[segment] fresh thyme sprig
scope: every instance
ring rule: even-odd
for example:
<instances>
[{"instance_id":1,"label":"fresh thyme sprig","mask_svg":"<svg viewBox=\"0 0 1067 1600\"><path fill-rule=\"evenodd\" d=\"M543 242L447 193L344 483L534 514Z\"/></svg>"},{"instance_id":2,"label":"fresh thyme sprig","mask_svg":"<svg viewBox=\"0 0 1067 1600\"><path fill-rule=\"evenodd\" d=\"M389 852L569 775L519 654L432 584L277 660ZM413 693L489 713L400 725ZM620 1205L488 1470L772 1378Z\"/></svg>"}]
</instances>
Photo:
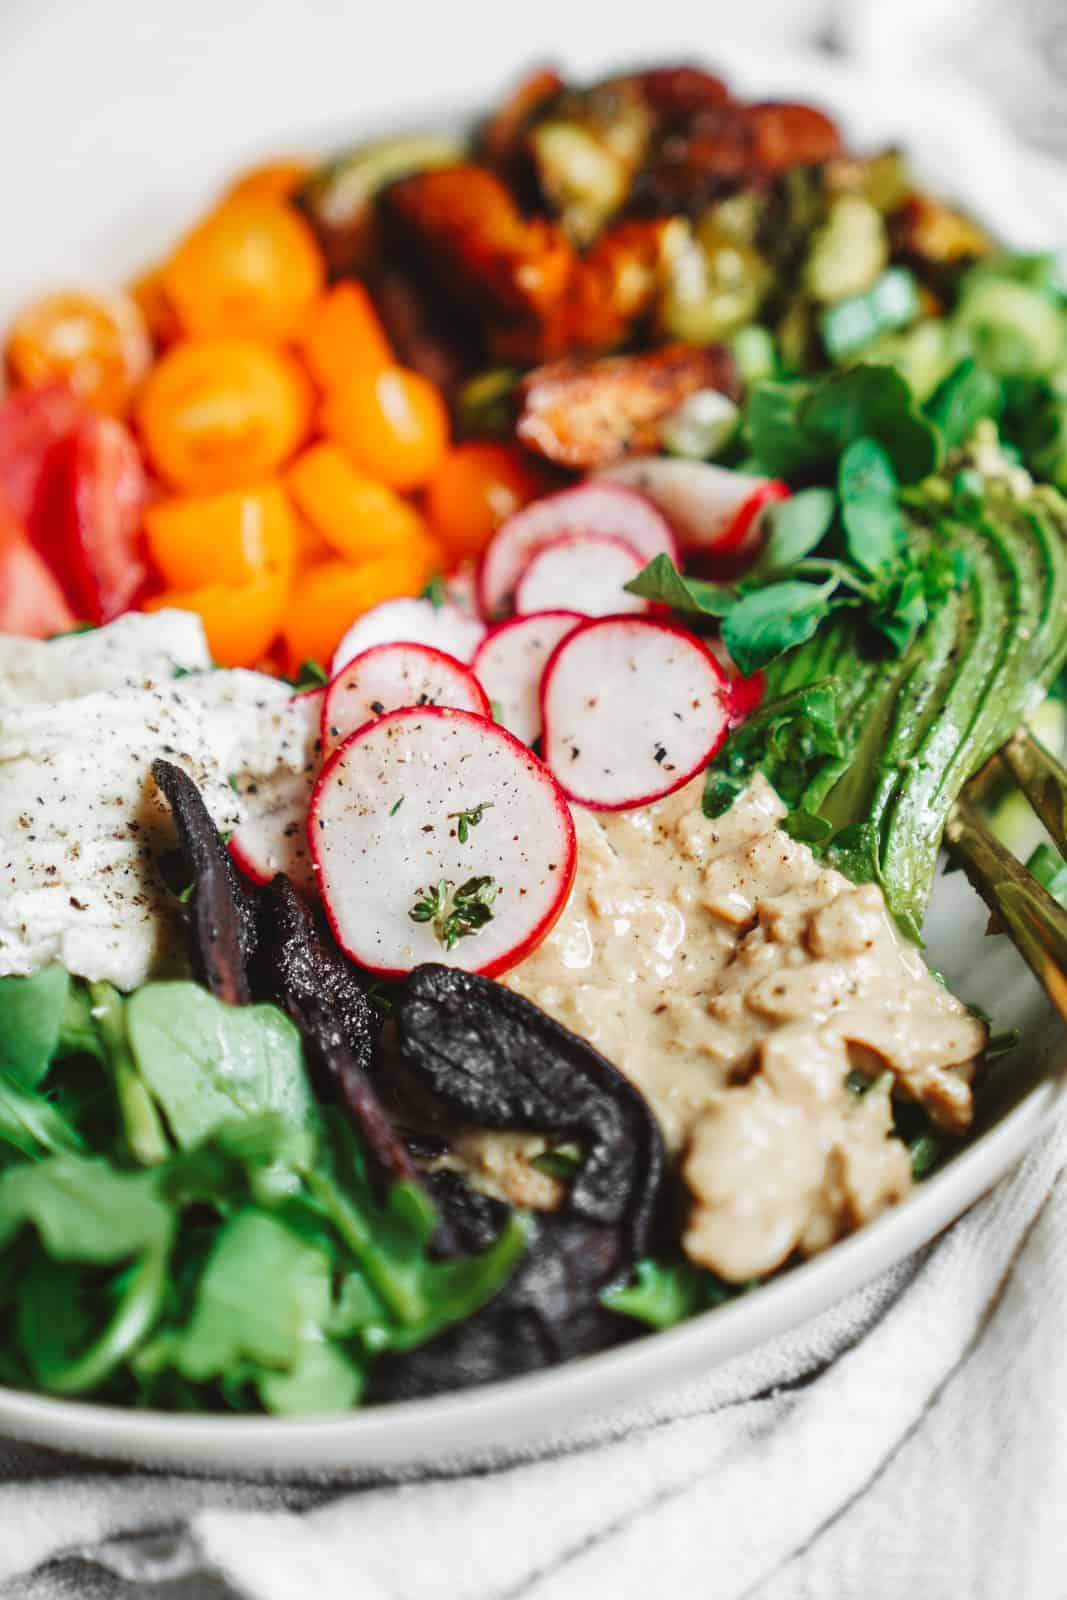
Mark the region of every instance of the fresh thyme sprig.
<instances>
[{"instance_id":1,"label":"fresh thyme sprig","mask_svg":"<svg viewBox=\"0 0 1067 1600\"><path fill-rule=\"evenodd\" d=\"M434 935L447 952L462 938L475 934L493 918L492 905L499 890L492 875L471 877L457 887L449 880L441 880L428 890L418 889L418 897L408 914L415 923L432 923Z\"/></svg>"},{"instance_id":2,"label":"fresh thyme sprig","mask_svg":"<svg viewBox=\"0 0 1067 1600\"><path fill-rule=\"evenodd\" d=\"M476 826L482 821L485 811L493 807L494 802L482 802L472 807L447 814L449 819L457 819L457 834L459 843L463 844L468 841L470 829Z\"/></svg>"}]
</instances>

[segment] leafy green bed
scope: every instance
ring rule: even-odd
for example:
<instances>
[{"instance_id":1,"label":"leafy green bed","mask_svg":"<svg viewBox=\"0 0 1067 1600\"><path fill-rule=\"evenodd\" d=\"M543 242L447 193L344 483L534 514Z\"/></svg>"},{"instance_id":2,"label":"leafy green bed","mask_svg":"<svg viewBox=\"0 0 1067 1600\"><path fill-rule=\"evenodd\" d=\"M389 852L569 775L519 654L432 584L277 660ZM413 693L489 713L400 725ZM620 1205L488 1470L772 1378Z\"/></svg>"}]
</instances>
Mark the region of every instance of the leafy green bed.
<instances>
[{"instance_id":1,"label":"leafy green bed","mask_svg":"<svg viewBox=\"0 0 1067 1600\"><path fill-rule=\"evenodd\" d=\"M82 984L55 965L31 979L0 979L0 1380L19 1386L175 1410L260 1409L281 1413L343 1409L358 1403L373 1358L385 1352L409 1350L478 1310L509 1277L530 1236L525 1218L514 1212L493 1245L483 1254L438 1261L427 1252L438 1219L422 1188L402 1181L376 1193L358 1139L342 1116L318 1106L309 1086L299 1033L272 1005L228 1007L193 982L152 983L126 1000L107 984Z\"/></svg>"}]
</instances>

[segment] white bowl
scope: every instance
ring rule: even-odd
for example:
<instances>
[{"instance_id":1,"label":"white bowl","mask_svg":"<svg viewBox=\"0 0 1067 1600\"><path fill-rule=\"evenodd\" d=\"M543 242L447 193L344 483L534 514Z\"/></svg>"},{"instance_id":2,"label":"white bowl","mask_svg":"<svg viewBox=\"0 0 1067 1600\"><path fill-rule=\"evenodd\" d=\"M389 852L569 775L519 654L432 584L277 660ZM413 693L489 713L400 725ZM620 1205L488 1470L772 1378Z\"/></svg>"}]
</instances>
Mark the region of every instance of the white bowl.
<instances>
[{"instance_id":1,"label":"white bowl","mask_svg":"<svg viewBox=\"0 0 1067 1600\"><path fill-rule=\"evenodd\" d=\"M292 1474L410 1468L424 1462L518 1451L585 1425L686 1380L810 1318L929 1241L1011 1168L1048 1118L1066 1055L1060 1028L1037 986L1004 938L985 939L985 911L959 874L938 881L927 929L930 960L964 999L981 1002L999 1029L1018 1026L1024 1043L990 1076L975 1137L906 1202L860 1233L750 1295L674 1329L554 1370L465 1393L314 1420L172 1415L124 1410L0 1389L0 1431L59 1448L173 1467ZM134 100L97 111L98 139L80 138L79 106L59 98L66 112L49 148L22 137L2 158L6 218L23 230L18 249L0 255L0 317L47 285L120 281L154 258L224 181L252 156L272 151L319 150L383 127L344 121L347 87L328 72L324 94L313 76L291 80L285 97L255 94L250 71L234 77L225 133L181 93L152 101L150 116L135 114ZM967 204L1012 243L1031 248L1055 242L1056 217L1031 192L1036 174L1047 184L1050 168L1019 149L969 96L946 85L908 85L858 75L822 59L778 57L734 46L714 50L714 58L747 93L817 99L836 112L859 147L899 141L929 181Z\"/></svg>"}]
</instances>

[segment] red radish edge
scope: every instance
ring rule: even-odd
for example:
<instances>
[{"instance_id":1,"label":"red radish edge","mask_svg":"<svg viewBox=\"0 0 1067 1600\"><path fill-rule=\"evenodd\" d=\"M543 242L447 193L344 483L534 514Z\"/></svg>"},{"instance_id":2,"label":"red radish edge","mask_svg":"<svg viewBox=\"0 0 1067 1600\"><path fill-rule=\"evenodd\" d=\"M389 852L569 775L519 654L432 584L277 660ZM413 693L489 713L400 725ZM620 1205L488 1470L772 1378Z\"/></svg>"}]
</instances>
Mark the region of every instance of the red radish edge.
<instances>
[{"instance_id":1,"label":"red radish edge","mask_svg":"<svg viewBox=\"0 0 1067 1600\"><path fill-rule=\"evenodd\" d=\"M472 656L485 632L485 623L447 600L437 605L426 596L401 596L380 602L354 618L343 635L331 658L330 673L332 679L354 657L378 645L390 643L407 643L428 644L428 640L417 636L417 631L390 631L387 637L371 638L369 642L356 649L348 649L348 641L354 633L369 626L373 629L375 619L396 614L398 609L410 614L413 607L423 619L437 618L465 636ZM445 652L466 663L464 655L454 649ZM441 643L432 643L431 648L444 649Z\"/></svg>"},{"instance_id":2,"label":"red radish edge","mask_svg":"<svg viewBox=\"0 0 1067 1600\"><path fill-rule=\"evenodd\" d=\"M631 545L646 565L657 553L666 553L678 565L678 544L670 523L650 498L622 484L592 479L534 501L508 517L497 530L483 556L478 570L478 593L482 614L491 620L499 617L501 609L510 599L526 564L542 547L561 538L586 534L614 536ZM654 531L644 550L627 526L639 514L643 527ZM519 544L519 557L501 558L514 542ZM612 501L617 511L614 520L611 516ZM544 523L545 533L535 532Z\"/></svg>"},{"instance_id":3,"label":"red radish edge","mask_svg":"<svg viewBox=\"0 0 1067 1600\"><path fill-rule=\"evenodd\" d=\"M403 978L411 969L378 966L365 961L347 947L327 895L322 892L322 868L314 823L320 792L334 768L345 756L348 749L370 729L379 729L388 722L419 716L469 720L491 730L491 734L511 746L523 761L539 769L548 784L558 792L559 813L565 824L566 860L558 881L561 886L554 903L516 950L511 950L481 968L463 969L491 978L516 966L547 937L563 912L569 899L577 869L577 839L573 819L564 789L554 774L529 748L502 726L465 711L442 707L404 707L372 720L353 732L326 761L312 790L308 811L308 834L311 859L327 921L340 948L366 970L384 978ZM442 963L447 965L446 952L442 951Z\"/></svg>"},{"instance_id":4,"label":"red radish edge","mask_svg":"<svg viewBox=\"0 0 1067 1600\"><path fill-rule=\"evenodd\" d=\"M227 844L228 851L239 870L255 884L264 886L273 881L274 874L260 867L241 841L241 826L231 836ZM291 698L290 704L311 699L321 699L325 703L327 685L320 685L297 691ZM276 778L290 777L295 780L303 774L284 770ZM314 785L309 785L308 795L309 801ZM301 817L302 824L307 819Z\"/></svg>"},{"instance_id":5,"label":"red radish edge","mask_svg":"<svg viewBox=\"0 0 1067 1600\"><path fill-rule=\"evenodd\" d=\"M464 686L477 704L449 708L467 710L490 719L492 714L489 699L472 667L436 647L412 641L394 641L370 646L346 662L325 688L320 725L322 748L332 754L335 741L331 733L331 699L343 676L351 671L352 667L384 652L400 650L413 651L433 665L464 681ZM403 707L387 707L379 716ZM446 702L430 702L430 704L449 704Z\"/></svg>"},{"instance_id":6,"label":"red radish edge","mask_svg":"<svg viewBox=\"0 0 1067 1600\"><path fill-rule=\"evenodd\" d=\"M741 503L727 524L720 538L708 549L708 553L717 555L721 554L738 553L745 547L750 535L756 533L762 512L770 505L788 499L792 492L784 481L771 479L762 484Z\"/></svg>"},{"instance_id":7,"label":"red radish edge","mask_svg":"<svg viewBox=\"0 0 1067 1600\"><path fill-rule=\"evenodd\" d=\"M567 548L592 545L624 551L634 563L631 576L635 578L647 563L641 553L624 536L595 533L576 533L563 535L548 542L532 553L517 581L514 593L514 608L517 616L538 615L550 610L565 609L556 605L536 605L528 610L523 602L523 589L543 558ZM636 604L631 608L635 615L647 610L650 602L634 597ZM588 610L579 613L585 615L613 614ZM580 601L581 595L571 597Z\"/></svg>"},{"instance_id":8,"label":"red radish edge","mask_svg":"<svg viewBox=\"0 0 1067 1600\"><path fill-rule=\"evenodd\" d=\"M476 652L470 667L477 676L480 672L479 661L485 651L503 634L521 629L528 631L541 620L567 620L570 625L556 644L588 620L582 613L559 608L554 608L525 614L506 619L492 626ZM540 682L549 659L557 645L553 645L532 684L534 695L540 706Z\"/></svg>"},{"instance_id":9,"label":"red radish edge","mask_svg":"<svg viewBox=\"0 0 1067 1600\"><path fill-rule=\"evenodd\" d=\"M588 619L561 640L548 659L541 680L540 697L543 747L547 750L550 738L549 721L546 712L546 703L552 675L564 650L579 636L592 630L622 623L638 628L651 628L680 637L695 648L705 657L720 688L723 707L722 722L704 754L667 787L649 792L640 797L610 803L594 802L570 790L556 771L550 768L565 796L573 803L594 811L607 812L628 811L652 804L678 791L710 763L734 725L732 718L733 704L730 681L712 652L703 641L684 627L656 619L625 613L617 616Z\"/></svg>"}]
</instances>

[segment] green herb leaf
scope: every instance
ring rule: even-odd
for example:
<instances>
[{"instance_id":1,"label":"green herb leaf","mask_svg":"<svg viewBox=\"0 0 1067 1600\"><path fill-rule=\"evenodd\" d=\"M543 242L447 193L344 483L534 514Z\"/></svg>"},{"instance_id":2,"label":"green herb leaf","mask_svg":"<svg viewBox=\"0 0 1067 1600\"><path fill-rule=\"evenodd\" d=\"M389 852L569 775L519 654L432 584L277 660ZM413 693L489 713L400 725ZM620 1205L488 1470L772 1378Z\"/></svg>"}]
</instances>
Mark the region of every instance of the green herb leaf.
<instances>
[{"instance_id":1,"label":"green herb leaf","mask_svg":"<svg viewBox=\"0 0 1067 1600\"><path fill-rule=\"evenodd\" d=\"M743 676L749 676L779 655L810 638L830 611L830 596L837 582L819 585L789 579L746 593L723 620L722 641Z\"/></svg>"},{"instance_id":2,"label":"green herb leaf","mask_svg":"<svg viewBox=\"0 0 1067 1600\"><path fill-rule=\"evenodd\" d=\"M46 1250L58 1260L110 1263L137 1257L171 1236L171 1212L159 1195L154 1173L119 1173L103 1159L61 1154L35 1163L16 1166L0 1175L0 1245L6 1243L24 1223L34 1225Z\"/></svg>"},{"instance_id":3,"label":"green herb leaf","mask_svg":"<svg viewBox=\"0 0 1067 1600\"><path fill-rule=\"evenodd\" d=\"M4 1071L0 1073L0 1140L26 1156L35 1158L43 1154L57 1154L63 1152L77 1152L83 1149L81 1137L56 1107L42 1095L29 1087L12 1073Z\"/></svg>"},{"instance_id":4,"label":"green herb leaf","mask_svg":"<svg viewBox=\"0 0 1067 1600\"><path fill-rule=\"evenodd\" d=\"M435 936L448 952L462 938L475 934L493 918L492 906L499 889L491 875L469 878L457 888L451 880L442 880L428 890L417 890L418 897L407 915L416 923L432 923Z\"/></svg>"},{"instance_id":5,"label":"green herb leaf","mask_svg":"<svg viewBox=\"0 0 1067 1600\"><path fill-rule=\"evenodd\" d=\"M783 571L810 554L820 543L830 528L835 512L836 502L833 490L815 487L800 491L769 507L765 514L767 537L759 559L746 576L752 578Z\"/></svg>"},{"instance_id":6,"label":"green herb leaf","mask_svg":"<svg viewBox=\"0 0 1067 1600\"><path fill-rule=\"evenodd\" d=\"M228 1120L274 1110L302 1128L313 1127L316 1113L304 1066L299 1034L287 1017L271 1005L228 1007L194 982L152 983L135 992L126 1006L129 1041L138 1073L160 1106L177 1144L187 1149Z\"/></svg>"},{"instance_id":7,"label":"green herb leaf","mask_svg":"<svg viewBox=\"0 0 1067 1600\"><path fill-rule=\"evenodd\" d=\"M1056 849L1046 842L1042 842L1033 851L1026 863L1027 870L1047 891L1059 904L1067 908L1067 863Z\"/></svg>"},{"instance_id":8,"label":"green herb leaf","mask_svg":"<svg viewBox=\"0 0 1067 1600\"><path fill-rule=\"evenodd\" d=\"M302 662L295 677L290 680L296 693L323 686L329 683L329 675L318 661L308 658Z\"/></svg>"},{"instance_id":9,"label":"green herb leaf","mask_svg":"<svg viewBox=\"0 0 1067 1600\"><path fill-rule=\"evenodd\" d=\"M994 375L978 366L973 357L966 357L952 369L936 388L924 407L926 414L940 431L947 449L953 449L966 443L980 420L998 417L1003 404L1003 387Z\"/></svg>"},{"instance_id":10,"label":"green herb leaf","mask_svg":"<svg viewBox=\"0 0 1067 1600\"><path fill-rule=\"evenodd\" d=\"M43 1078L59 1044L71 985L69 975L63 967L54 963L31 977L4 977L0 981L0 1071L31 1089Z\"/></svg>"},{"instance_id":11,"label":"green herb leaf","mask_svg":"<svg viewBox=\"0 0 1067 1600\"><path fill-rule=\"evenodd\" d=\"M715 1275L688 1262L646 1259L636 1263L633 1282L620 1288L607 1291L602 1297L604 1304L612 1311L635 1318L655 1328L661 1329L674 1326L705 1308L723 1303L748 1289L752 1284L735 1285L727 1284Z\"/></svg>"},{"instance_id":12,"label":"green herb leaf","mask_svg":"<svg viewBox=\"0 0 1067 1600\"><path fill-rule=\"evenodd\" d=\"M429 600L435 610L439 610L445 603L448 597L446 584L442 575L436 573L426 583L420 593L420 598Z\"/></svg>"},{"instance_id":13,"label":"green herb leaf","mask_svg":"<svg viewBox=\"0 0 1067 1600\"><path fill-rule=\"evenodd\" d=\"M483 818L485 811L493 807L494 802L481 802L473 807L446 814L449 820L457 820L457 835L459 843L463 844L468 842L470 829L479 825Z\"/></svg>"},{"instance_id":14,"label":"green herb leaf","mask_svg":"<svg viewBox=\"0 0 1067 1600\"><path fill-rule=\"evenodd\" d=\"M627 591L645 598L668 605L674 610L720 617L725 615L736 602L736 592L727 586L684 577L666 554L659 554L637 576L623 586Z\"/></svg>"},{"instance_id":15,"label":"green herb leaf","mask_svg":"<svg viewBox=\"0 0 1067 1600\"><path fill-rule=\"evenodd\" d=\"M838 487L849 555L859 568L870 576L885 576L898 560L906 541L905 529L896 498L897 482L889 457L876 440L863 436L850 444L842 455L838 470Z\"/></svg>"}]
</instances>

